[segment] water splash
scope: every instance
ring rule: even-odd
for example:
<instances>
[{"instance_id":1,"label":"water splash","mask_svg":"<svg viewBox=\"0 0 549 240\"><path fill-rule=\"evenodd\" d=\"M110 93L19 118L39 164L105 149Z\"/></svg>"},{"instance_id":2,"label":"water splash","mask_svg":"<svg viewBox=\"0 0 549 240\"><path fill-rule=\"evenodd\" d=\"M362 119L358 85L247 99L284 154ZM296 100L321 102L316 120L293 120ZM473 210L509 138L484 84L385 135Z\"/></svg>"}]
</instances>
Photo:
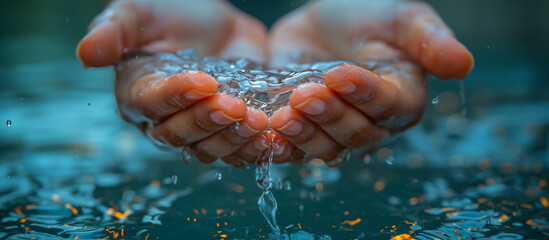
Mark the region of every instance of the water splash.
<instances>
[{"instance_id":1,"label":"water splash","mask_svg":"<svg viewBox=\"0 0 549 240\"><path fill-rule=\"evenodd\" d=\"M234 59L230 60L212 57L201 57L195 50L183 50L173 54L163 54L155 57L156 59L149 64L150 68L142 73L162 72L168 75L172 75L191 70L200 70L212 76L218 83L218 91L226 93L230 96L244 100L247 106L263 111L270 117L273 112L284 106L288 106L289 98L296 87L304 83L315 82L323 84L324 73L333 67L344 63L354 64L346 61L321 62L310 64L291 64L282 69L266 69L262 66L246 59ZM270 175L270 168L273 158L274 150L278 147L274 139L274 133L273 129L268 129L262 134L264 143L270 147L258 156L256 164L256 177L257 185L264 191L257 202L260 210L267 220L276 236L280 238L280 230L276 223L276 217L277 203L272 193L273 181ZM373 61L361 63L360 66L376 73L387 71L394 71L393 62L377 62ZM350 150L346 149L339 154L337 158L325 164L334 167L341 165L349 158ZM185 163L190 159L190 151L182 148ZM287 191L291 190L290 182L285 182L282 187ZM279 187L276 183L275 188Z\"/></svg>"},{"instance_id":2,"label":"water splash","mask_svg":"<svg viewBox=\"0 0 549 240\"><path fill-rule=\"evenodd\" d=\"M304 83L311 82L323 83L324 72L335 66L345 63L351 63L342 61L328 62L322 62L311 64L290 65L285 69L265 69L260 65L246 59L239 59L229 60L212 57L201 57L195 50L183 50L173 54L167 54L159 55L157 60L150 67L149 71L159 71L171 75L190 70L199 70L207 73L218 81L218 90L236 98L243 99L247 106L263 111L269 116L275 111L281 107L288 105L289 97L296 87ZM268 129L264 135L266 144L270 147L257 158L256 179L258 186L264 191L258 201L259 208L267 220L276 236L280 237L280 232L275 219L277 206L276 201L271 191L273 184L270 174L270 167L275 149L278 145L274 141L274 131ZM334 163L339 165L346 161L349 151L345 151ZM280 183L274 187L287 190L291 190L290 182ZM184 161L188 163L191 154L188 149L182 149ZM372 64L371 69L380 67L376 64ZM221 174L217 173L216 179L221 180Z\"/></svg>"},{"instance_id":3,"label":"water splash","mask_svg":"<svg viewBox=\"0 0 549 240\"><path fill-rule=\"evenodd\" d=\"M222 173L218 172L216 173L215 174L215 179L218 181L222 180Z\"/></svg>"},{"instance_id":4,"label":"water splash","mask_svg":"<svg viewBox=\"0 0 549 240\"><path fill-rule=\"evenodd\" d=\"M11 127L12 123L12 121L11 120L7 120L6 122L6 126Z\"/></svg>"}]
</instances>

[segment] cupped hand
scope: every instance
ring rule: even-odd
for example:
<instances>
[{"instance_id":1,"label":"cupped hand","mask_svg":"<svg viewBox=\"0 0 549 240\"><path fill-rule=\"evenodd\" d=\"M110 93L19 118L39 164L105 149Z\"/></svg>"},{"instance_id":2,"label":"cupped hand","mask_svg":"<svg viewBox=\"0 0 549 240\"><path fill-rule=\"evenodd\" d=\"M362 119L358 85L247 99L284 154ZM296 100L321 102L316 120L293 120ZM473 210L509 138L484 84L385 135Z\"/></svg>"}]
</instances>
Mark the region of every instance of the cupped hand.
<instances>
[{"instance_id":1,"label":"cupped hand","mask_svg":"<svg viewBox=\"0 0 549 240\"><path fill-rule=\"evenodd\" d=\"M270 65L277 67L292 63L340 60L352 61L363 67L346 64L334 67L325 74L324 84L313 83L301 85L290 97L290 105L275 112L271 118L271 127L287 141L287 148L278 152L286 152L277 158L278 162L291 161L286 156L305 155L306 159L321 158L334 167L339 164L336 157L342 150L350 148L373 149L387 141L391 136L408 128L420 120L426 100L427 92L424 69L442 79L465 78L473 66L473 58L470 52L462 45L433 9L424 3L419 2L392 0L318 0L310 3L279 20L272 29L269 47Z\"/></svg>"},{"instance_id":2,"label":"cupped hand","mask_svg":"<svg viewBox=\"0 0 549 240\"><path fill-rule=\"evenodd\" d=\"M191 148L202 162L210 163L219 158L232 165L243 166L245 161L252 162L250 152L261 151L263 146L255 144L257 135L268 127L269 121L265 113L246 107L243 101L218 92L216 81L206 73L198 71L188 71L173 75L150 67L159 66L164 62L156 54L174 52L183 49L192 48L198 51L201 55L231 58L242 57L261 62L265 60L266 29L261 23L235 9L223 1L209 0L151 1L115 1L104 10L90 25L89 33L81 40L77 49L77 55L85 66L94 67L117 65L116 87L116 96L121 115L128 121L136 125L157 143L161 145L178 148ZM153 56L129 57L145 52Z\"/></svg>"}]
</instances>

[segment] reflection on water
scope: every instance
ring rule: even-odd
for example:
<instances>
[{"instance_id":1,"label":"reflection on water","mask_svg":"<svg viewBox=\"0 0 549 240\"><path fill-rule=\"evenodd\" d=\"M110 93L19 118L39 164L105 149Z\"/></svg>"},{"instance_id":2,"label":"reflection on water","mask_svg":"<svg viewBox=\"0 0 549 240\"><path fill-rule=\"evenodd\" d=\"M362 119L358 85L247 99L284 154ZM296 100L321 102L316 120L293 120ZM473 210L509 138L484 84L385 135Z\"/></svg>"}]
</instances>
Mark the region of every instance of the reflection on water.
<instances>
[{"instance_id":1,"label":"reflection on water","mask_svg":"<svg viewBox=\"0 0 549 240\"><path fill-rule=\"evenodd\" d=\"M110 71L82 71L75 61L1 68L6 77L22 80L9 82L1 93L0 120L12 123L0 126L0 238L11 239L87 239L91 238L130 239L268 239L274 237L257 208L257 197L261 191L252 180L255 175L254 169L234 169L220 163L205 165L192 161L186 166L177 156L157 150L137 131L123 123L116 114ZM329 168L320 161L313 161L307 166L276 166L271 169L279 208L277 221L286 239L520 239L544 239L549 237L549 191L547 170L549 118L546 113L547 103L514 105L510 104L497 104L481 110L471 106L467 118L461 117L458 88L442 92L432 92L440 101L435 105L428 104L428 113L422 124L405 133L398 141L365 157L363 161L354 156L341 168ZM470 103L487 96L473 93ZM393 157L394 165L385 164L387 157Z\"/></svg>"}]
</instances>

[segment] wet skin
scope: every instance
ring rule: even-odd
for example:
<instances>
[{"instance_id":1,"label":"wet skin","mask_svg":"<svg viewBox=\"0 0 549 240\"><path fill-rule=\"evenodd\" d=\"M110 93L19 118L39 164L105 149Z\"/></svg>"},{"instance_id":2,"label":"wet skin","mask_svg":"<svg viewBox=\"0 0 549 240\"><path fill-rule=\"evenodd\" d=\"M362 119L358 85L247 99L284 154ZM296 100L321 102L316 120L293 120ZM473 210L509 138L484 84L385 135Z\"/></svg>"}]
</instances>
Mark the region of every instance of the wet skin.
<instances>
[{"instance_id":1,"label":"wet skin","mask_svg":"<svg viewBox=\"0 0 549 240\"><path fill-rule=\"evenodd\" d=\"M115 1L92 22L89 32L79 44L77 54L85 66L100 67L120 63L125 67L117 73L116 94L121 113L126 120L137 125L157 142L174 147L190 146L202 162L209 163L221 158L227 163L237 166L255 162L257 155L267 147L262 140L268 136L263 132L270 125L275 131L275 163L296 162L318 157L329 163L345 148L373 149L385 143L392 135L403 131L420 120L426 99L425 70L443 79L464 78L473 67L473 56L455 37L434 10L424 3L380 0L352 0L336 1L323 0L311 2L280 19L269 33L262 24L222 1ZM136 52L161 53L170 52L193 47L201 54L222 57L245 57L272 67L281 67L287 64L337 60L347 60L358 63L373 61L389 63L394 70L375 73L354 65L338 65L326 73L325 84L305 84L298 87L290 98L290 105L279 109L269 119L265 113L247 107L242 101L217 92L217 85L214 79L202 72L190 71L171 76L156 72L137 74L147 63L159 61L153 57L121 60L127 53Z\"/></svg>"}]
</instances>

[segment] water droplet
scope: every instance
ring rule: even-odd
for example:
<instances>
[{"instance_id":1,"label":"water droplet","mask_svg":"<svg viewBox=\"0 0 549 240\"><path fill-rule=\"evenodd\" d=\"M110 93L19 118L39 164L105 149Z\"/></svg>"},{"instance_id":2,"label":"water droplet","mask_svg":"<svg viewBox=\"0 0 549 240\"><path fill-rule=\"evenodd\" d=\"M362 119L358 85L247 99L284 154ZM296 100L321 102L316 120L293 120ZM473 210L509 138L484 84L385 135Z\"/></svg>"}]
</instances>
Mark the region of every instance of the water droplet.
<instances>
[{"instance_id":1,"label":"water droplet","mask_svg":"<svg viewBox=\"0 0 549 240\"><path fill-rule=\"evenodd\" d=\"M116 66L116 70L119 72L123 70L123 65L120 64Z\"/></svg>"},{"instance_id":2,"label":"water droplet","mask_svg":"<svg viewBox=\"0 0 549 240\"><path fill-rule=\"evenodd\" d=\"M320 237L320 240L332 240L332 238L328 235L324 235Z\"/></svg>"},{"instance_id":3,"label":"water droplet","mask_svg":"<svg viewBox=\"0 0 549 240\"><path fill-rule=\"evenodd\" d=\"M393 156L389 156L388 158L387 156L386 163L389 165L393 165L395 162L395 160Z\"/></svg>"},{"instance_id":4,"label":"water droplet","mask_svg":"<svg viewBox=\"0 0 549 240\"><path fill-rule=\"evenodd\" d=\"M7 120L6 123L6 124L9 128L10 126L11 128L12 122L11 120Z\"/></svg>"},{"instance_id":5,"label":"water droplet","mask_svg":"<svg viewBox=\"0 0 549 240\"><path fill-rule=\"evenodd\" d=\"M178 176L177 175L173 175L171 179L173 184L177 184L178 180Z\"/></svg>"},{"instance_id":6,"label":"water droplet","mask_svg":"<svg viewBox=\"0 0 549 240\"><path fill-rule=\"evenodd\" d=\"M427 43L423 42L422 45L423 48L426 48L428 46Z\"/></svg>"},{"instance_id":7,"label":"water droplet","mask_svg":"<svg viewBox=\"0 0 549 240\"><path fill-rule=\"evenodd\" d=\"M144 27L140 27L140 30L143 31L144 31Z\"/></svg>"},{"instance_id":8,"label":"water droplet","mask_svg":"<svg viewBox=\"0 0 549 240\"><path fill-rule=\"evenodd\" d=\"M300 205L299 208L299 209L302 213L304 210L304 205Z\"/></svg>"},{"instance_id":9,"label":"water droplet","mask_svg":"<svg viewBox=\"0 0 549 240\"><path fill-rule=\"evenodd\" d=\"M66 22L68 23L69 22L69 18L66 18L65 21Z\"/></svg>"},{"instance_id":10,"label":"water droplet","mask_svg":"<svg viewBox=\"0 0 549 240\"><path fill-rule=\"evenodd\" d=\"M372 156L369 154L365 154L363 158L363 163L368 164L370 164L372 161Z\"/></svg>"},{"instance_id":11,"label":"water droplet","mask_svg":"<svg viewBox=\"0 0 549 240\"><path fill-rule=\"evenodd\" d=\"M185 148L182 148L181 150L181 154L183 158L183 162L187 164L189 164L192 157L192 154L191 154L189 149Z\"/></svg>"},{"instance_id":12,"label":"water droplet","mask_svg":"<svg viewBox=\"0 0 549 240\"><path fill-rule=\"evenodd\" d=\"M88 104L88 107L91 107L91 102L88 102L87 106Z\"/></svg>"},{"instance_id":13,"label":"water droplet","mask_svg":"<svg viewBox=\"0 0 549 240\"><path fill-rule=\"evenodd\" d=\"M489 45L488 44L487 49L490 49L492 47Z\"/></svg>"},{"instance_id":14,"label":"water droplet","mask_svg":"<svg viewBox=\"0 0 549 240\"><path fill-rule=\"evenodd\" d=\"M98 48L97 51L98 55L102 55L102 50Z\"/></svg>"},{"instance_id":15,"label":"water droplet","mask_svg":"<svg viewBox=\"0 0 549 240\"><path fill-rule=\"evenodd\" d=\"M218 172L215 174L215 178L218 182L219 181L222 179L222 173Z\"/></svg>"},{"instance_id":16,"label":"water droplet","mask_svg":"<svg viewBox=\"0 0 549 240\"><path fill-rule=\"evenodd\" d=\"M234 126L234 130L237 132L240 131L241 126L240 123L241 122L236 122Z\"/></svg>"},{"instance_id":17,"label":"water droplet","mask_svg":"<svg viewBox=\"0 0 549 240\"><path fill-rule=\"evenodd\" d=\"M345 203L343 202L345 201L341 200L338 202L342 205Z\"/></svg>"},{"instance_id":18,"label":"water droplet","mask_svg":"<svg viewBox=\"0 0 549 240\"><path fill-rule=\"evenodd\" d=\"M250 164L249 166L248 164L246 167L246 170L250 170L251 168Z\"/></svg>"},{"instance_id":19,"label":"water droplet","mask_svg":"<svg viewBox=\"0 0 549 240\"><path fill-rule=\"evenodd\" d=\"M341 152L340 152L336 158L337 159L331 160L333 161L326 162L326 165L330 167L339 167L349 159L351 152L351 150L350 149L346 149Z\"/></svg>"},{"instance_id":20,"label":"water droplet","mask_svg":"<svg viewBox=\"0 0 549 240\"><path fill-rule=\"evenodd\" d=\"M286 191L290 191L291 189L291 182L290 181L286 181L284 184L284 188Z\"/></svg>"},{"instance_id":21,"label":"water droplet","mask_svg":"<svg viewBox=\"0 0 549 240\"><path fill-rule=\"evenodd\" d=\"M274 184L274 188L277 190L281 190L283 187L283 181L279 178L277 178Z\"/></svg>"},{"instance_id":22,"label":"water droplet","mask_svg":"<svg viewBox=\"0 0 549 240\"><path fill-rule=\"evenodd\" d=\"M444 51L440 51L439 54L440 55L442 55L440 56L444 55Z\"/></svg>"},{"instance_id":23,"label":"water droplet","mask_svg":"<svg viewBox=\"0 0 549 240\"><path fill-rule=\"evenodd\" d=\"M439 98L437 95L436 97L432 99L431 103L433 104L437 104L439 102Z\"/></svg>"}]
</instances>

